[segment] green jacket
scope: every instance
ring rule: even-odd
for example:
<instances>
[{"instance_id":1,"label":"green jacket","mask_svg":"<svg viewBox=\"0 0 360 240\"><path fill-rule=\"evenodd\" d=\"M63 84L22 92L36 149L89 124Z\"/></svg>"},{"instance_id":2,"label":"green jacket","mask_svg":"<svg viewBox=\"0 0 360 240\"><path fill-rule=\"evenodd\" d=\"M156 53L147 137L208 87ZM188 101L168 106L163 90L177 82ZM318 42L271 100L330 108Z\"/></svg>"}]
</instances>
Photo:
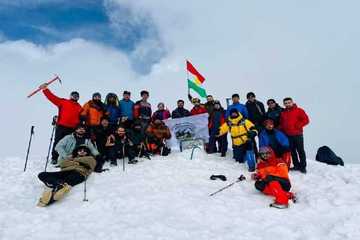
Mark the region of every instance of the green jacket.
<instances>
[{"instance_id":1,"label":"green jacket","mask_svg":"<svg viewBox=\"0 0 360 240\"><path fill-rule=\"evenodd\" d=\"M61 171L68 171L75 170L85 177L89 176L94 169L96 165L96 161L94 157L90 156L87 156L83 157L69 158L64 160L60 163Z\"/></svg>"}]
</instances>

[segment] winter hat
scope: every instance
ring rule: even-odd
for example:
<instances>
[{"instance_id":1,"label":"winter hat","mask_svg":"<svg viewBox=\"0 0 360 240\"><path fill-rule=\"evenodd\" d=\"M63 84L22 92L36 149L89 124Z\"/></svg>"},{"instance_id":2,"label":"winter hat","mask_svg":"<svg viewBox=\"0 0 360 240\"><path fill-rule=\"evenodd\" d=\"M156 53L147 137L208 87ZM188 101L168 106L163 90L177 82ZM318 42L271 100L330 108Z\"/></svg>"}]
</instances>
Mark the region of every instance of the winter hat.
<instances>
[{"instance_id":1,"label":"winter hat","mask_svg":"<svg viewBox=\"0 0 360 240\"><path fill-rule=\"evenodd\" d=\"M101 94L98 92L97 92L93 94L92 97L92 98L99 97L101 98Z\"/></svg>"},{"instance_id":2,"label":"winter hat","mask_svg":"<svg viewBox=\"0 0 360 240\"><path fill-rule=\"evenodd\" d=\"M72 91L70 94L70 96L75 96L79 98L79 93L76 91Z\"/></svg>"},{"instance_id":3,"label":"winter hat","mask_svg":"<svg viewBox=\"0 0 360 240\"><path fill-rule=\"evenodd\" d=\"M130 91L125 90L123 93L123 95L131 95Z\"/></svg>"},{"instance_id":4,"label":"winter hat","mask_svg":"<svg viewBox=\"0 0 360 240\"><path fill-rule=\"evenodd\" d=\"M263 122L264 127L265 125L266 127L269 123L270 124L274 125L274 120L269 118L267 119Z\"/></svg>"},{"instance_id":5,"label":"winter hat","mask_svg":"<svg viewBox=\"0 0 360 240\"><path fill-rule=\"evenodd\" d=\"M85 145L81 145L77 147L73 150L72 155L73 157L77 157L78 155L78 151L80 150L84 150L87 154L88 155L92 154L91 153L90 149Z\"/></svg>"}]
</instances>

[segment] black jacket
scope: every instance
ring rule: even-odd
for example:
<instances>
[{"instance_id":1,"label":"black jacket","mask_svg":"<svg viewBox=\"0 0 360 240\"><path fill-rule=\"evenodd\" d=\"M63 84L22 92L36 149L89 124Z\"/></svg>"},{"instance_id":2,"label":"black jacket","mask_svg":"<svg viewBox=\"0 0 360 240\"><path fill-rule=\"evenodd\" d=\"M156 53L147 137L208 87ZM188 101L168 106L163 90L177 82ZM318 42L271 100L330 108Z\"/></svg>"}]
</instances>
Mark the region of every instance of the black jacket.
<instances>
[{"instance_id":1,"label":"black jacket","mask_svg":"<svg viewBox=\"0 0 360 240\"><path fill-rule=\"evenodd\" d=\"M187 109L183 108L176 108L172 113L172 118L180 118L190 116L191 114Z\"/></svg>"},{"instance_id":2,"label":"black jacket","mask_svg":"<svg viewBox=\"0 0 360 240\"><path fill-rule=\"evenodd\" d=\"M265 118L265 114L266 112L263 103L259 101L255 100L255 102L246 101L246 107L248 111L248 119L257 126L261 126Z\"/></svg>"}]
</instances>

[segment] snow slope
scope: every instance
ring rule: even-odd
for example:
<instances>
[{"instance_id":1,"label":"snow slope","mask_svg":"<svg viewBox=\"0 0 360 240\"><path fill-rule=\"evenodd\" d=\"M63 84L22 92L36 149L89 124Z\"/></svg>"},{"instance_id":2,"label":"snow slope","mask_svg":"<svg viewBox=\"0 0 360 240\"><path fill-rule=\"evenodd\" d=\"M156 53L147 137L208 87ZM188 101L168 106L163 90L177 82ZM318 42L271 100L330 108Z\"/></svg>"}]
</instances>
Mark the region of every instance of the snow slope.
<instances>
[{"instance_id":1,"label":"snow slope","mask_svg":"<svg viewBox=\"0 0 360 240\"><path fill-rule=\"evenodd\" d=\"M225 159L196 152L194 160L189 160L190 152L174 153L167 157L154 157L151 161L145 160L136 165L127 165L125 173L120 166L102 174L92 174L88 181L88 202L83 202L83 184L77 186L60 202L46 208L35 207L44 185L37 178L37 173L43 170L45 160L36 157L30 158L28 171L23 174L23 160L19 158L8 158L0 161L0 240L48 239L121 239L128 240L177 239L181 240L188 239L204 240L215 239L302 239L327 239L360 239L360 190L360 166L349 164L346 168L330 166L309 160L308 174L292 173L293 190L299 195L299 202L291 205L289 209L281 210L267 207L273 200L256 191L244 165L237 164L229 157ZM208 195L235 180L242 172L248 179L212 197ZM225 174L228 178L227 182L209 180L210 174Z\"/></svg>"}]
</instances>

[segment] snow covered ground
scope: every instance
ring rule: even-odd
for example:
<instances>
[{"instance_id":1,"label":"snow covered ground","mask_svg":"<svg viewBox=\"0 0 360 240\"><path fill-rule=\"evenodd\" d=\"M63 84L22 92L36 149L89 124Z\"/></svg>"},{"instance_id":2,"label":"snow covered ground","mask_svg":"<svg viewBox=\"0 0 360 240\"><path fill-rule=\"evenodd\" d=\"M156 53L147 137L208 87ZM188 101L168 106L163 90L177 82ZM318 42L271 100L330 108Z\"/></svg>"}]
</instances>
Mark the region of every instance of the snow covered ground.
<instances>
[{"instance_id":1,"label":"snow covered ground","mask_svg":"<svg viewBox=\"0 0 360 240\"><path fill-rule=\"evenodd\" d=\"M299 202L291 205L289 209L281 210L267 207L273 200L256 191L244 165L237 164L229 157L225 159L196 152L194 160L189 160L190 152L174 153L167 157L154 157L151 161L146 160L136 165L127 165L125 173L120 166L102 174L92 174L88 180L88 202L83 202L83 184L76 186L62 201L45 208L35 207L44 185L37 179L37 173L44 169L44 159L36 157L30 159L27 172L23 173L23 158L7 158L0 161L0 240L51 239L122 239L126 240L179 239L207 240L212 239L299 239L303 240L360 239L360 165L347 165L346 168L330 166L309 160L308 174L292 173L293 190L298 194ZM238 183L232 187L212 197L208 195L233 181L242 173L249 178L245 181ZM229 179L225 182L208 180L211 174L224 174Z\"/></svg>"}]
</instances>

